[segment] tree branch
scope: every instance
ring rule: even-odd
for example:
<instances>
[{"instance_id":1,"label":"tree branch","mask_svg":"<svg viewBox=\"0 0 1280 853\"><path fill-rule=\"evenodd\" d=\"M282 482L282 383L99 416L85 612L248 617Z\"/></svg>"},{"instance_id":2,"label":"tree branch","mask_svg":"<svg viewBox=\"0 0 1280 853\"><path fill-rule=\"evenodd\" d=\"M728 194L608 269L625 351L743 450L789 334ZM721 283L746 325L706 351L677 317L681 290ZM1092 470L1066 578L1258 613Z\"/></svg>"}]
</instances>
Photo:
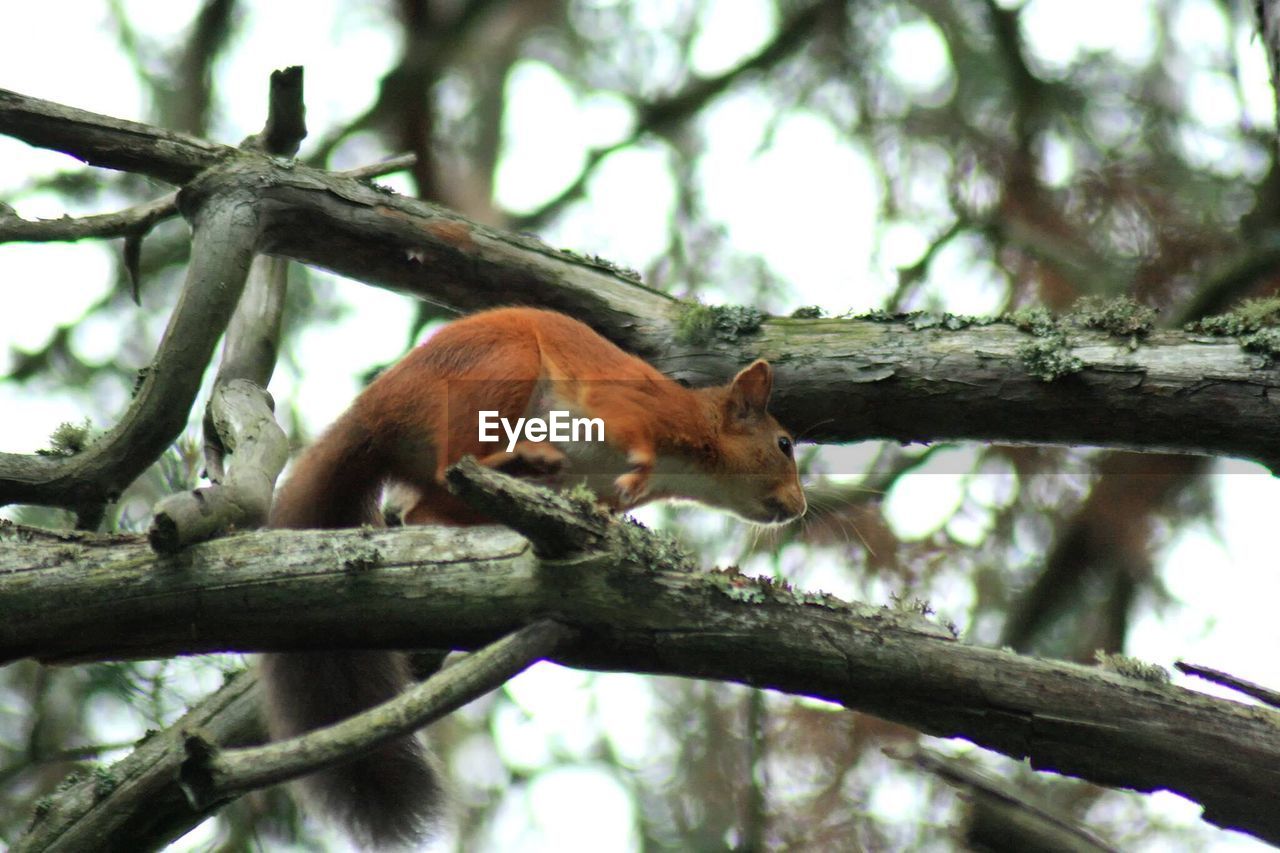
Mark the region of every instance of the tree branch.
<instances>
[{"instance_id":1,"label":"tree branch","mask_svg":"<svg viewBox=\"0 0 1280 853\"><path fill-rule=\"evenodd\" d=\"M103 238L126 237L147 232L158 222L177 214L176 193L170 193L159 198L120 211L77 218L68 217L46 220L26 220L0 204L0 243L74 241L89 238Z\"/></svg>"},{"instance_id":2,"label":"tree branch","mask_svg":"<svg viewBox=\"0 0 1280 853\"><path fill-rule=\"evenodd\" d=\"M437 207L294 164L281 165L244 152L218 173L220 193L237 184L261 213L264 232L257 251L278 254L464 311L517 302L566 310L677 378L699 384L723 381L756 355L770 358L778 369L774 410L782 420L817 442L850 442L876 438L910 441L965 440L1080 445L1232 456L1275 464L1280 456L1269 393L1277 383L1268 352L1247 353L1235 339L1177 332L1115 337L1078 325L1026 332L1009 322L976 321L968 318L881 317L858 320L732 320L703 337L687 336L690 307L641 285L634 277L605 262L555 250L535 239L489 229ZM0 456L0 503L23 499L3 478L14 463ZM193 202L213 184L199 181L185 192ZM1062 376L1044 382L1045 362L1060 365Z\"/></svg>"},{"instance_id":3,"label":"tree branch","mask_svg":"<svg viewBox=\"0 0 1280 853\"><path fill-rule=\"evenodd\" d=\"M81 454L60 458L0 453L0 504L31 503L76 508L111 501L174 441L185 426L204 371L238 301L258 237L259 220L252 196L245 196L236 182L227 185L216 171L194 186L200 193L181 197L194 228L192 255L184 287L151 365L147 368L130 407L115 426Z\"/></svg>"},{"instance_id":4,"label":"tree branch","mask_svg":"<svg viewBox=\"0 0 1280 853\"><path fill-rule=\"evenodd\" d=\"M209 425L205 430L218 434L222 447L231 452L230 474L224 479L220 470L214 485L168 496L157 505L148 538L153 548L160 553L173 553L191 543L204 540L224 531L254 529L266 522L276 479L288 459L288 440L273 417L269 396L261 387L246 379L234 379L227 382L216 383L209 406ZM221 469L221 447L218 456Z\"/></svg>"},{"instance_id":5,"label":"tree branch","mask_svg":"<svg viewBox=\"0 0 1280 853\"><path fill-rule=\"evenodd\" d=\"M268 107L268 114L263 130L246 140L241 146L264 151L274 156L292 157L297 154L302 141L307 135L303 90L304 70L302 66L292 66L273 71L270 76Z\"/></svg>"},{"instance_id":6,"label":"tree branch","mask_svg":"<svg viewBox=\"0 0 1280 853\"><path fill-rule=\"evenodd\" d=\"M975 849L1002 850L1051 850L1060 853L1116 853L1112 848L1087 829L1039 804L1006 782L992 778L978 770L944 758L920 748L904 753L886 750L890 757L914 764L962 790L972 802L972 813L964 840Z\"/></svg>"},{"instance_id":7,"label":"tree branch","mask_svg":"<svg viewBox=\"0 0 1280 853\"><path fill-rule=\"evenodd\" d=\"M191 806L178 784L178 769L185 756L183 732L199 731L209 738L228 746L257 742L264 736L259 719L259 692L254 674L246 672L235 677L164 731L151 733L126 757L103 770L80 778L53 798L10 849L11 853L33 853L56 850L90 850L105 853L127 853L158 849L184 834L215 810L215 804L197 809Z\"/></svg>"},{"instance_id":8,"label":"tree branch","mask_svg":"<svg viewBox=\"0 0 1280 853\"><path fill-rule=\"evenodd\" d=\"M572 633L563 626L546 619L520 629L471 654L390 701L341 722L292 739L250 748L223 750L197 729L187 733L188 758L181 768L181 784L196 808L205 808L249 791L290 780L354 758L398 737L404 737L493 690L550 653Z\"/></svg>"},{"instance_id":9,"label":"tree branch","mask_svg":"<svg viewBox=\"0 0 1280 853\"><path fill-rule=\"evenodd\" d=\"M106 543L87 538L49 545L11 534L0 554L0 612L22 615L0 623L0 660L29 656L55 660L163 655L230 650L251 651L344 648L476 648L539 618L551 618L576 629L582 638L553 657L569 666L727 680L825 699L942 737L959 736L1044 769L1138 790L1170 789L1203 804L1207 821L1280 841L1280 815L1270 806L1280 795L1280 714L1074 664L1038 660L955 642L947 631L912 614L854 604L726 571L699 575L670 542L650 538L633 525L586 520L609 525L598 545L564 560L540 560L517 534L493 528L257 532L196 545L172 557L156 558L140 541ZM563 502L562 512L576 514L565 498L550 495L542 511Z\"/></svg>"},{"instance_id":10,"label":"tree branch","mask_svg":"<svg viewBox=\"0 0 1280 853\"><path fill-rule=\"evenodd\" d=\"M39 147L61 151L91 165L142 174L175 184L185 184L203 171L236 156L237 149L190 136L135 122L113 118L0 89L0 132Z\"/></svg>"}]
</instances>

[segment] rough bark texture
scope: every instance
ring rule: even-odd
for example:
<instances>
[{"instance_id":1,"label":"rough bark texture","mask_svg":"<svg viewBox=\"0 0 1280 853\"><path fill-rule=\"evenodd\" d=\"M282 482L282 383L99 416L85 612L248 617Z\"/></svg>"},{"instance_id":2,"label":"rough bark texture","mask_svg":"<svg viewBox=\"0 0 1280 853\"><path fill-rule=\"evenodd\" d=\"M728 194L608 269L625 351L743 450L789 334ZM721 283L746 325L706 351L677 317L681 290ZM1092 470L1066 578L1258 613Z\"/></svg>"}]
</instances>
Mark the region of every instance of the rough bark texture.
<instances>
[{"instance_id":1,"label":"rough bark texture","mask_svg":"<svg viewBox=\"0 0 1280 853\"><path fill-rule=\"evenodd\" d=\"M136 853L141 849L157 849L183 835L226 801L216 801L194 808L178 784L178 768L186 756L183 732L194 729L227 747L255 742L263 736L258 718L259 693L255 677L243 672L202 702L171 727L147 736L129 756L101 771L70 782L33 822L28 832L15 842L9 853L83 853Z\"/></svg>"},{"instance_id":2,"label":"rough bark texture","mask_svg":"<svg viewBox=\"0 0 1280 853\"><path fill-rule=\"evenodd\" d=\"M1280 379L1270 354L1246 351L1235 338L1173 332L1121 337L1070 325L1047 337L1004 322L909 318L713 322L704 335L689 336L690 307L646 287L609 263L552 249L534 238L489 229L432 205L376 189L353 179L238 152L227 165L182 191L183 211L194 212L232 200L260 216L262 231L257 248L465 311L519 302L566 310L675 377L700 385L724 381L748 360L763 355L777 366L775 412L808 440L840 443L883 437L903 441L971 440L1103 446L1233 456L1273 464L1279 457L1271 393ZM53 106L0 91L0 130L112 167L135 168L118 150L142 131L102 118L94 133L36 132L31 128L68 120ZM56 463L0 453L0 502L101 499L117 486L113 478L63 477L84 461ZM148 141L150 156L179 172L211 160L207 148L157 131ZM1042 379L1046 359L1065 366L1052 382ZM192 271L208 270L218 259L193 258ZM75 127L90 121L77 113Z\"/></svg>"},{"instance_id":3,"label":"rough bark texture","mask_svg":"<svg viewBox=\"0 0 1280 853\"><path fill-rule=\"evenodd\" d=\"M27 656L56 660L166 655L228 650L248 651L364 647L477 647L537 618L550 617L579 631L581 639L554 658L570 666L720 679L827 699L940 736L958 736L1046 769L1137 790L1171 789L1203 804L1206 820L1280 842L1280 814L1270 807L1280 798L1280 715L1162 684L955 642L941 627L909 615L793 592L731 574L695 574L666 544L632 541L627 548L616 543L571 560L539 562L524 538L492 528L458 531L425 529L253 533L198 545L173 558L156 558L141 541L69 540L56 547L11 536L0 551L0 611L24 615L0 625L0 659Z\"/></svg>"}]
</instances>

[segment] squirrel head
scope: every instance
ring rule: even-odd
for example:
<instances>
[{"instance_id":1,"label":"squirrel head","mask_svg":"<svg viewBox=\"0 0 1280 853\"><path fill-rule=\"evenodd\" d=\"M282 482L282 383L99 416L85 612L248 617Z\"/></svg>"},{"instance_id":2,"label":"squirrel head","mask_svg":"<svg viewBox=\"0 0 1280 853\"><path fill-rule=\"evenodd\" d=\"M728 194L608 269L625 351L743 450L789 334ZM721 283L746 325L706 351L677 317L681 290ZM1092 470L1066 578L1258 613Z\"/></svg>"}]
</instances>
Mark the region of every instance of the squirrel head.
<instances>
[{"instance_id":1,"label":"squirrel head","mask_svg":"<svg viewBox=\"0 0 1280 853\"><path fill-rule=\"evenodd\" d=\"M773 370L765 360L757 360L737 374L727 386L711 390L710 401L716 409L717 434L716 457L712 462L710 474L718 491L706 497L707 502L727 510L747 520L762 524L780 524L800 517L808 508L795 462L793 437L767 410L772 388Z\"/></svg>"}]
</instances>

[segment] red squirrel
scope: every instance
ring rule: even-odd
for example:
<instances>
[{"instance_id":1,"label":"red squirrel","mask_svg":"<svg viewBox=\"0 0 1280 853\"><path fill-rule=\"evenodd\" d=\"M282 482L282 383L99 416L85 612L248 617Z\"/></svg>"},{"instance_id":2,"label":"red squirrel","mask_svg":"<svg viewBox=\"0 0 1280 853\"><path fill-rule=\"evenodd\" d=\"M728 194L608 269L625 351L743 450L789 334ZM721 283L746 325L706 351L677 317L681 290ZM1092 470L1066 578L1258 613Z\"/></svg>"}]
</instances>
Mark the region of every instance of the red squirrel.
<instances>
[{"instance_id":1,"label":"red squirrel","mask_svg":"<svg viewBox=\"0 0 1280 853\"><path fill-rule=\"evenodd\" d=\"M381 523L377 502L384 486L409 487L417 500L404 514L405 523L476 524L486 520L444 488L444 469L468 454L491 467L530 471L549 476L554 486L587 483L611 509L627 510L654 499L683 498L723 509L754 522L773 525L799 517L807 509L793 454L793 439L767 411L773 370L759 359L724 386L689 390L565 314L529 308L499 308L451 322L377 378L298 461L275 499L268 525L278 528L339 528ZM376 847L400 846L422 839L440 817L442 789L430 755L418 738L403 738L354 761L303 779L305 791L363 844ZM410 680L406 661L401 653L376 651L335 652L265 654L261 663L271 735L279 740L339 721L397 695ZM530 438L481 442L480 412L508 419L542 416L556 409L603 421L603 441L536 442Z\"/></svg>"}]
</instances>

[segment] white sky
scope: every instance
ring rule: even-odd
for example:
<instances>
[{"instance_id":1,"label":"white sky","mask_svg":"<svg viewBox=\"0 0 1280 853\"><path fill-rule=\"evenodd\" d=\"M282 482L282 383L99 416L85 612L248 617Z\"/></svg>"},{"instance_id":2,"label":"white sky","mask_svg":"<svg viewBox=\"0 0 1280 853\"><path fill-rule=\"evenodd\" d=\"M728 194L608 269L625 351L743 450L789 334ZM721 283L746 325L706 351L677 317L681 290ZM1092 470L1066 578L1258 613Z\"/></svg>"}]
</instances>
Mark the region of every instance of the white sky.
<instances>
[{"instance_id":1,"label":"white sky","mask_svg":"<svg viewBox=\"0 0 1280 853\"><path fill-rule=\"evenodd\" d=\"M850 145L820 116L797 110L779 122L769 147L761 149L763 127L775 107L746 90L721 97L700 120L709 146L699 174L710 216L723 223L734 246L761 255L792 287L782 311L814 303L834 312L878 308L895 283L895 267L915 261L938 224L894 225L877 255L870 239L882 190L864 151ZM1165 666L1183 657L1274 686L1280 685L1280 623L1270 611L1280 592L1266 516L1280 503L1280 484L1256 467L1230 463L1216 480L1219 531L1181 530L1163 561L1162 578L1181 607L1140 619L1129 636L1132 653ZM257 0L232 52L216 69L220 97L214 137L233 144L261 125L266 78L273 68L306 65L308 117L314 133L349 118L371 102L379 77L399 51L376 11L337 18L338 0L315 0L305 6ZM128 62L118 51L100 3L46 0L6 8L4 49L0 51L0 87L120 117L146 120L148 112ZM611 96L578 96L546 64L523 62L511 79L505 157L498 171L497 198L514 210L535 208L577 174L586 151L627 134L626 106ZM655 747L651 696L638 676L592 676L541 666L514 681L509 691L525 714L498 718L493 746L475 745L476 767L486 749L497 749L505 761L537 768L548 744L574 755L586 750L580 735L604 726L615 747L640 762ZM491 844L502 850L637 850L627 792L607 771L586 764L538 776L536 783L503 799ZM543 236L551 242L643 269L665 245L666 223L676 199L661 146L650 144L609 157L591 180L591 201ZM74 245L0 245L0 281L6 283L9 309L0 314L0 371L8 371L8 347L38 347L56 324L74 322L107 288L113 246L90 242ZM359 373L402 352L411 312L402 298L349 283L338 291L353 309L343 325L310 331L296 346L307 371L296 394L314 428L331 420L356 393ZM1025 36L1045 76L1061 74L1082 51L1108 50L1138 65L1156 44L1148 3L1135 0L1030 0L1024 13ZM1206 127L1183 143L1211 169L1233 155L1212 132L1239 126L1272 127L1272 101L1263 53L1250 32L1241 32L1235 49L1245 78L1243 115L1237 107L1233 82L1202 66L1188 70L1184 96ZM885 501L889 520L904 537L926 536L947 521L966 495L999 493L1000 479L956 475L972 450L949 451L900 483ZM705 12L712 24L694 46L697 71L718 73L758 48L774 26L771 4L760 0L715 0ZM83 401L53 389L27 390L0 384L0 450L26 452L42 446L58 422L82 418ZM930 23L904 24L887 41L885 67L921 99L946 95L951 69L940 38ZM0 137L0 196L29 218L89 213L50 194L13 198L34 175L81 168L72 160ZM951 311L980 313L994 309L1000 289L959 243L941 253L933 270L934 294ZM170 45L189 23L197 0L125 0L130 18L145 38ZM1172 37L1183 45L1202 45L1201 66L1223 39L1223 19L1212 0L1185 0L1174 19ZM90 353L113 353L115 328L102 323L78 331L77 346ZM980 537L985 520L972 514L950 521L958 536ZM1070 151L1050 149L1050 176L1070 174ZM1168 797L1170 821L1195 824L1195 811ZM806 580L841 592L838 573L818 571ZM935 602L946 615L961 614L968 601ZM928 175L920 175L920 193L938 192ZM295 392L284 380L272 386L277 396ZM730 298L712 283L708 298Z\"/></svg>"}]
</instances>

